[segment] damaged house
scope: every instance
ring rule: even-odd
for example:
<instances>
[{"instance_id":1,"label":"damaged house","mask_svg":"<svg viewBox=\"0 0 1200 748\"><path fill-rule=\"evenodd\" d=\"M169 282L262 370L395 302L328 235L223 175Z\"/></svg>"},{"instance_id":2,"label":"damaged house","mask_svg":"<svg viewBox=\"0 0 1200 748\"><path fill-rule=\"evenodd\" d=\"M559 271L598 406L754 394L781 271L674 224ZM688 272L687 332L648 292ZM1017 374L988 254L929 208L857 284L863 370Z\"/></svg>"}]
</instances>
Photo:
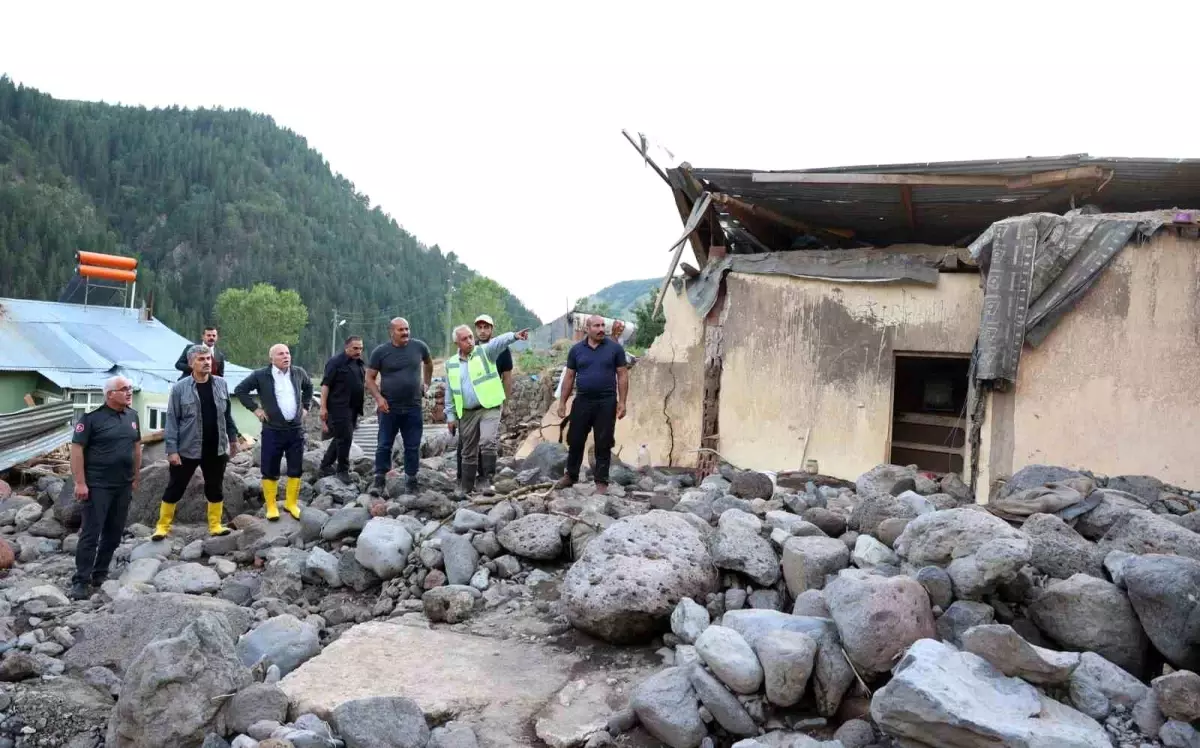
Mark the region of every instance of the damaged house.
<instances>
[{"instance_id":1,"label":"damaged house","mask_svg":"<svg viewBox=\"0 0 1200 748\"><path fill-rule=\"evenodd\" d=\"M669 186L685 227L669 275L687 246L697 264L680 263L684 276L663 284L666 329L631 374L628 416L618 424L616 441L627 460L644 443L656 463L712 469L721 458L741 468L808 471L850 480L881 462L916 465L931 472L960 474L981 500L1022 466L1041 463L1124 474L1151 474L1175 485L1200 486L1200 463L1193 454L1200 404L1192 386L1200 366L1200 209L1200 160L1109 159L1084 156L860 167L787 172L653 167Z\"/></svg>"}]
</instances>

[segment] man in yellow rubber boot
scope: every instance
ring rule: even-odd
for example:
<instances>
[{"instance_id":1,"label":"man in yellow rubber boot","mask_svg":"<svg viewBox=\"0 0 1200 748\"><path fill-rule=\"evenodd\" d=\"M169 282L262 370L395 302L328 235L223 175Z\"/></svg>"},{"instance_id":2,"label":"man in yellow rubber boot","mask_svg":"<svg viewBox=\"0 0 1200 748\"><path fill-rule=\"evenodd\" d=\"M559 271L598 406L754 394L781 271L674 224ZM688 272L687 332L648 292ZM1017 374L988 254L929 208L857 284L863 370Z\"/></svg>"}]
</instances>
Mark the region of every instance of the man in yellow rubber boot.
<instances>
[{"instance_id":1,"label":"man in yellow rubber boot","mask_svg":"<svg viewBox=\"0 0 1200 748\"><path fill-rule=\"evenodd\" d=\"M230 530L222 524L223 504L223 481L228 460L238 452L238 432L231 413L231 401L227 383L223 378L212 374L213 356L206 345L193 345L186 353L192 372L172 386L168 400L164 439L169 465L169 480L161 500L159 517L152 539L161 541L169 534L174 517L177 502L181 499L197 467L202 471L207 507L208 530L211 536L229 535Z\"/></svg>"},{"instance_id":2,"label":"man in yellow rubber boot","mask_svg":"<svg viewBox=\"0 0 1200 748\"><path fill-rule=\"evenodd\" d=\"M263 424L261 450L262 487L267 520L278 520L277 494L282 460L286 458L287 468L285 509L295 520L300 518L299 498L305 442L303 419L312 404L313 386L307 373L300 367L292 365L289 348L283 344L275 344L269 351L271 364L253 372L236 387L235 393L244 407L254 412ZM257 393L258 401L251 394Z\"/></svg>"}]
</instances>

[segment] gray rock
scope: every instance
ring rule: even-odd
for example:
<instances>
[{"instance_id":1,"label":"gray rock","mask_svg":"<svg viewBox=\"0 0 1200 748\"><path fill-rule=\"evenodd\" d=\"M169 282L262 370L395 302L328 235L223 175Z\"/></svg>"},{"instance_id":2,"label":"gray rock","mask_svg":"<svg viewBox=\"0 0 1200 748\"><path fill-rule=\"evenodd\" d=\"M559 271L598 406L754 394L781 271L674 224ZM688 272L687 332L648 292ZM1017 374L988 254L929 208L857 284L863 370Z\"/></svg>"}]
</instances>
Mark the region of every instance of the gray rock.
<instances>
[{"instance_id":1,"label":"gray rock","mask_svg":"<svg viewBox=\"0 0 1200 748\"><path fill-rule=\"evenodd\" d=\"M355 536L362 532L371 519L370 513L367 509L357 506L345 506L332 513L324 524L321 531L321 538L330 541L346 537Z\"/></svg>"},{"instance_id":2,"label":"gray rock","mask_svg":"<svg viewBox=\"0 0 1200 748\"><path fill-rule=\"evenodd\" d=\"M762 532L763 522L748 509L733 508L724 510L719 516L717 526L719 530L734 531L742 531L757 535Z\"/></svg>"},{"instance_id":3,"label":"gray rock","mask_svg":"<svg viewBox=\"0 0 1200 748\"><path fill-rule=\"evenodd\" d=\"M900 576L886 578L855 570L845 570L825 587L824 596L844 647L853 663L862 671L874 674L889 671L898 655L919 639L935 637L935 626L928 596L923 587L910 577Z\"/></svg>"},{"instance_id":4,"label":"gray rock","mask_svg":"<svg viewBox=\"0 0 1200 748\"><path fill-rule=\"evenodd\" d=\"M650 734L671 748L697 748L708 733L700 716L698 698L690 680L688 670L672 666L652 676L635 687L631 695L630 703L640 722Z\"/></svg>"},{"instance_id":5,"label":"gray rock","mask_svg":"<svg viewBox=\"0 0 1200 748\"><path fill-rule=\"evenodd\" d=\"M320 539L323 528L330 518L326 512L310 506L306 506L301 508L300 525L300 536L306 543Z\"/></svg>"},{"instance_id":6,"label":"gray rock","mask_svg":"<svg viewBox=\"0 0 1200 748\"><path fill-rule=\"evenodd\" d=\"M1015 493L1044 486L1051 483L1058 483L1072 479L1086 477L1083 473L1062 467L1039 465L1028 465L1015 473L1003 487L999 493L999 498L1005 498Z\"/></svg>"},{"instance_id":7,"label":"gray rock","mask_svg":"<svg viewBox=\"0 0 1200 748\"><path fill-rule=\"evenodd\" d=\"M1021 529L1031 540L1031 563L1038 570L1056 579L1066 579L1075 574L1080 573L1103 579L1103 553L1058 517L1051 514L1034 514L1027 518Z\"/></svg>"},{"instance_id":8,"label":"gray rock","mask_svg":"<svg viewBox=\"0 0 1200 748\"><path fill-rule=\"evenodd\" d=\"M321 651L317 629L286 613L270 619L240 638L237 643L237 653L243 664L250 667L260 663L278 666L284 676Z\"/></svg>"},{"instance_id":9,"label":"gray rock","mask_svg":"<svg viewBox=\"0 0 1200 748\"><path fill-rule=\"evenodd\" d=\"M1192 532L1156 514L1143 510L1132 510L1117 519L1097 545L1103 553L1114 550L1120 550L1139 555L1156 554L1181 556L1200 561L1200 534Z\"/></svg>"},{"instance_id":10,"label":"gray rock","mask_svg":"<svg viewBox=\"0 0 1200 748\"><path fill-rule=\"evenodd\" d=\"M946 475L941 479L939 487L941 492L950 496L959 504L973 503L975 498L969 487L958 474L952 473Z\"/></svg>"},{"instance_id":11,"label":"gray rock","mask_svg":"<svg viewBox=\"0 0 1200 748\"><path fill-rule=\"evenodd\" d=\"M712 714L717 723L733 735L742 736L750 736L758 734L758 729L754 721L736 697L715 678L701 667L693 665L689 672L690 681L701 702Z\"/></svg>"},{"instance_id":12,"label":"gray rock","mask_svg":"<svg viewBox=\"0 0 1200 748\"><path fill-rule=\"evenodd\" d=\"M710 617L706 608L699 605L690 598L683 598L671 614L671 630L682 641L687 644L693 644L697 637L710 625Z\"/></svg>"},{"instance_id":13,"label":"gray rock","mask_svg":"<svg viewBox=\"0 0 1200 748\"><path fill-rule=\"evenodd\" d=\"M998 586L1011 580L1030 559L1031 551L1028 539L1001 519L973 508L957 508L922 515L911 521L895 543L895 549L900 556L914 566L936 565L945 567L954 585L956 597L968 599L978 599L991 592Z\"/></svg>"},{"instance_id":14,"label":"gray rock","mask_svg":"<svg viewBox=\"0 0 1200 748\"><path fill-rule=\"evenodd\" d=\"M939 607L944 610L948 608L953 600L953 583L949 576L942 568L934 566L926 566L918 570L915 578L924 588L929 596L932 605Z\"/></svg>"},{"instance_id":15,"label":"gray rock","mask_svg":"<svg viewBox=\"0 0 1200 748\"><path fill-rule=\"evenodd\" d=\"M403 523L389 517L374 517L367 522L358 538L354 556L356 560L383 580L391 579L401 573L407 564L407 559L413 548L413 539ZM330 525L338 518L337 514L331 519Z\"/></svg>"},{"instance_id":16,"label":"gray rock","mask_svg":"<svg viewBox=\"0 0 1200 748\"><path fill-rule=\"evenodd\" d=\"M319 579L332 588L339 588L342 584L338 569L339 559L316 545L310 552L305 564L306 573Z\"/></svg>"},{"instance_id":17,"label":"gray rock","mask_svg":"<svg viewBox=\"0 0 1200 748\"><path fill-rule=\"evenodd\" d=\"M469 726L455 722L451 722L441 727L435 728L432 732L428 748L478 748L478 742L474 732Z\"/></svg>"},{"instance_id":18,"label":"gray rock","mask_svg":"<svg viewBox=\"0 0 1200 748\"><path fill-rule=\"evenodd\" d=\"M1167 748L1200 748L1200 731L1186 723L1174 720L1170 720L1163 725L1158 735L1163 744Z\"/></svg>"},{"instance_id":19,"label":"gray rock","mask_svg":"<svg viewBox=\"0 0 1200 748\"><path fill-rule=\"evenodd\" d=\"M1123 551L1115 550L1109 552L1104 558L1103 564L1104 568L1117 586L1125 590L1124 575L1127 563L1138 556Z\"/></svg>"},{"instance_id":20,"label":"gray rock","mask_svg":"<svg viewBox=\"0 0 1200 748\"><path fill-rule=\"evenodd\" d=\"M912 506L888 494L859 495L859 503L855 505L847 524L848 527L864 534L879 535L879 529L885 522L896 521L906 522L916 517L916 512Z\"/></svg>"},{"instance_id":21,"label":"gray rock","mask_svg":"<svg viewBox=\"0 0 1200 748\"><path fill-rule=\"evenodd\" d=\"M420 707L410 699L398 697L382 696L347 701L337 706L332 712L332 722L348 748L425 748L430 739L430 731Z\"/></svg>"},{"instance_id":22,"label":"gray rock","mask_svg":"<svg viewBox=\"0 0 1200 748\"><path fill-rule=\"evenodd\" d=\"M747 607L761 609L782 610L784 607L785 594L780 590L772 588L754 590L747 596Z\"/></svg>"},{"instance_id":23,"label":"gray rock","mask_svg":"<svg viewBox=\"0 0 1200 748\"><path fill-rule=\"evenodd\" d=\"M980 656L1006 675L1018 677L1032 683L1046 685L1059 685L1067 682L1080 662L1080 654L1058 652L1033 645L1026 641L1010 626L1002 624L989 624L972 627L961 635L962 649Z\"/></svg>"},{"instance_id":24,"label":"gray rock","mask_svg":"<svg viewBox=\"0 0 1200 748\"><path fill-rule=\"evenodd\" d=\"M1200 676L1192 671L1182 670L1155 678L1151 683L1163 714L1169 719L1190 722L1200 719Z\"/></svg>"},{"instance_id":25,"label":"gray rock","mask_svg":"<svg viewBox=\"0 0 1200 748\"><path fill-rule=\"evenodd\" d=\"M215 726L226 696L252 684L252 676L235 654L232 633L224 617L206 612L187 625L179 635L150 642L130 663L123 682L121 694L109 722L106 745L127 748L156 748L199 744Z\"/></svg>"},{"instance_id":26,"label":"gray rock","mask_svg":"<svg viewBox=\"0 0 1200 748\"><path fill-rule=\"evenodd\" d=\"M226 723L230 730L241 733L246 733L254 723L264 720L269 720L281 723L285 722L289 703L287 695L275 684L253 684L239 691L229 700L224 713Z\"/></svg>"},{"instance_id":27,"label":"gray rock","mask_svg":"<svg viewBox=\"0 0 1200 748\"><path fill-rule=\"evenodd\" d=\"M114 600L111 613L89 618L76 633L77 643L64 654L63 660L70 670L82 671L94 667L107 667L122 673L149 642L158 639L176 636L190 623L205 613L213 613L223 617L234 636L247 630L254 618L251 611L223 600L172 593L159 593Z\"/></svg>"},{"instance_id":28,"label":"gray rock","mask_svg":"<svg viewBox=\"0 0 1200 748\"><path fill-rule=\"evenodd\" d=\"M301 550L289 548L271 549L280 552L269 558L263 572L260 576L258 589L253 593L256 600L272 598L290 601L300 596L303 590L303 576L308 556Z\"/></svg>"},{"instance_id":29,"label":"gray rock","mask_svg":"<svg viewBox=\"0 0 1200 748\"><path fill-rule=\"evenodd\" d=\"M1130 601L1149 638L1156 648L1175 667L1195 671L1200 670L1200 604L1196 598L1196 591L1200 589L1200 562L1178 556L1146 555L1132 560L1126 565L1124 579Z\"/></svg>"},{"instance_id":30,"label":"gray rock","mask_svg":"<svg viewBox=\"0 0 1200 748\"><path fill-rule=\"evenodd\" d=\"M875 535L882 542L890 548L894 548L895 541L898 539L912 518L893 517L884 520L878 524Z\"/></svg>"},{"instance_id":31,"label":"gray rock","mask_svg":"<svg viewBox=\"0 0 1200 748\"><path fill-rule=\"evenodd\" d=\"M834 734L834 742L840 742L842 748L868 748L875 744L875 732L870 722L862 719L851 719L842 724Z\"/></svg>"},{"instance_id":32,"label":"gray rock","mask_svg":"<svg viewBox=\"0 0 1200 748\"><path fill-rule=\"evenodd\" d=\"M506 553L498 541L496 534L491 531L478 534L472 540L472 544L480 555L493 559L497 558Z\"/></svg>"},{"instance_id":33,"label":"gray rock","mask_svg":"<svg viewBox=\"0 0 1200 748\"><path fill-rule=\"evenodd\" d=\"M807 616L825 618L831 618L822 590L806 590L795 598L792 614L796 616Z\"/></svg>"},{"instance_id":34,"label":"gray rock","mask_svg":"<svg viewBox=\"0 0 1200 748\"><path fill-rule=\"evenodd\" d=\"M782 571L789 591L794 597L809 589L823 589L827 575L835 574L849 564L850 550L839 540L834 538L818 537L792 537L785 542L782 557Z\"/></svg>"},{"instance_id":35,"label":"gray rock","mask_svg":"<svg viewBox=\"0 0 1200 748\"><path fill-rule=\"evenodd\" d=\"M745 499L770 499L774 491L774 485L770 477L766 474L752 471L743 471L734 475L731 481L730 492L735 496Z\"/></svg>"},{"instance_id":36,"label":"gray rock","mask_svg":"<svg viewBox=\"0 0 1200 748\"><path fill-rule=\"evenodd\" d=\"M168 539L160 541L147 541L139 543L134 547L130 553L129 561L134 561L146 558L157 558L161 560L167 559L172 553L172 542Z\"/></svg>"},{"instance_id":37,"label":"gray rock","mask_svg":"<svg viewBox=\"0 0 1200 748\"><path fill-rule=\"evenodd\" d=\"M961 637L968 630L976 626L990 624L995 621L995 612L992 607L984 603L969 601L955 601L936 621L937 638L961 647Z\"/></svg>"},{"instance_id":38,"label":"gray rock","mask_svg":"<svg viewBox=\"0 0 1200 748\"><path fill-rule=\"evenodd\" d=\"M856 480L856 491L860 496L891 495L898 495L907 490L915 490L917 475L915 471L907 467L892 465L882 464L861 475Z\"/></svg>"},{"instance_id":39,"label":"gray rock","mask_svg":"<svg viewBox=\"0 0 1200 748\"><path fill-rule=\"evenodd\" d=\"M462 585L450 585L433 589L425 592L422 597L423 609L427 618L433 622L457 623L467 619L471 615L476 601L480 596L480 592L473 587Z\"/></svg>"},{"instance_id":40,"label":"gray rock","mask_svg":"<svg viewBox=\"0 0 1200 748\"><path fill-rule=\"evenodd\" d=\"M336 476L328 476L317 481L313 487L316 495L327 495L333 497L335 502L343 504L353 503L358 498L358 487L354 484L344 484Z\"/></svg>"},{"instance_id":41,"label":"gray rock","mask_svg":"<svg viewBox=\"0 0 1200 748\"><path fill-rule=\"evenodd\" d=\"M545 561L556 560L563 552L564 524L570 520L553 515L535 513L524 516L506 524L497 534L497 538L502 547L510 553L521 557Z\"/></svg>"},{"instance_id":42,"label":"gray rock","mask_svg":"<svg viewBox=\"0 0 1200 748\"><path fill-rule=\"evenodd\" d=\"M818 506L807 509L803 514L803 519L818 528L821 532L830 537L838 537L846 531L847 523L846 518L825 507Z\"/></svg>"},{"instance_id":43,"label":"gray rock","mask_svg":"<svg viewBox=\"0 0 1200 748\"><path fill-rule=\"evenodd\" d=\"M478 553L465 535L450 535L443 538L441 544L444 567L448 582L452 585L464 585L469 583L476 570L479 559Z\"/></svg>"},{"instance_id":44,"label":"gray rock","mask_svg":"<svg viewBox=\"0 0 1200 748\"><path fill-rule=\"evenodd\" d=\"M800 534L796 531L803 528L806 522L801 516L790 512L778 510L767 511L765 518L765 524L770 529L780 529L791 535Z\"/></svg>"},{"instance_id":45,"label":"gray rock","mask_svg":"<svg viewBox=\"0 0 1200 748\"><path fill-rule=\"evenodd\" d=\"M486 530L492 525L487 515L464 508L461 508L456 511L452 524L454 531L458 533L463 533L471 531L481 531Z\"/></svg>"},{"instance_id":46,"label":"gray rock","mask_svg":"<svg viewBox=\"0 0 1200 748\"><path fill-rule=\"evenodd\" d=\"M717 568L741 573L747 576L756 584L769 587L779 580L780 572L780 562L770 542L756 533L735 525L728 525L717 530L709 537L709 547L712 559Z\"/></svg>"},{"instance_id":47,"label":"gray rock","mask_svg":"<svg viewBox=\"0 0 1200 748\"><path fill-rule=\"evenodd\" d=\"M1129 494L1138 498L1144 506L1149 506L1159 500L1159 494L1166 490L1166 486L1158 479L1151 476L1134 475L1110 477L1107 483L1107 488Z\"/></svg>"},{"instance_id":48,"label":"gray rock","mask_svg":"<svg viewBox=\"0 0 1200 748\"><path fill-rule=\"evenodd\" d=\"M1078 651L1093 651L1135 675L1142 674L1149 644L1133 607L1122 591L1110 582L1082 574L1077 574L1066 580L1057 581L1045 588L1029 607L1029 615L1038 628L1065 648Z\"/></svg>"},{"instance_id":49,"label":"gray rock","mask_svg":"<svg viewBox=\"0 0 1200 748\"><path fill-rule=\"evenodd\" d=\"M522 471L536 469L541 479L556 480L564 475L567 457L567 447L563 444L555 442L542 442L536 446L532 452L521 464Z\"/></svg>"},{"instance_id":50,"label":"gray rock","mask_svg":"<svg viewBox=\"0 0 1200 748\"><path fill-rule=\"evenodd\" d=\"M792 707L799 702L807 688L813 669L817 652L817 642L805 633L782 630L767 632L757 640L755 651L763 668L766 696L770 702L781 707Z\"/></svg>"},{"instance_id":51,"label":"gray rock","mask_svg":"<svg viewBox=\"0 0 1200 748\"><path fill-rule=\"evenodd\" d=\"M1099 655L1085 651L1080 657L1080 663L1071 674L1069 689L1071 703L1080 711L1097 720L1104 720L1117 705L1132 710L1150 691L1140 680Z\"/></svg>"},{"instance_id":52,"label":"gray rock","mask_svg":"<svg viewBox=\"0 0 1200 748\"><path fill-rule=\"evenodd\" d=\"M1145 509L1142 503L1135 497L1124 492L1105 489L1098 489L1089 496L1089 502L1096 502L1096 506L1090 511L1083 514L1076 520L1075 529L1086 538L1093 541L1099 541L1120 518L1132 511Z\"/></svg>"},{"instance_id":53,"label":"gray rock","mask_svg":"<svg viewBox=\"0 0 1200 748\"><path fill-rule=\"evenodd\" d=\"M568 621L575 627L614 643L627 643L646 640L665 627L677 601L685 597L704 599L718 589L718 575L701 534L678 514L655 510L646 514L624 518L614 523L589 544L584 553L570 568L560 588Z\"/></svg>"},{"instance_id":54,"label":"gray rock","mask_svg":"<svg viewBox=\"0 0 1200 748\"><path fill-rule=\"evenodd\" d=\"M1018 679L1005 676L978 656L929 639L915 642L896 668L892 680L875 694L871 703L871 716L887 735L923 743L931 735L938 735L938 744L946 746L981 746L993 745L1068 748L1093 748L1110 744L1106 731L1091 718L1040 694L1034 687Z\"/></svg>"},{"instance_id":55,"label":"gray rock","mask_svg":"<svg viewBox=\"0 0 1200 748\"><path fill-rule=\"evenodd\" d=\"M695 641L695 647L698 655L720 680L736 693L749 694L756 692L763 682L763 671L760 663L752 648L738 632L729 628L714 625L707 628Z\"/></svg>"},{"instance_id":56,"label":"gray rock","mask_svg":"<svg viewBox=\"0 0 1200 748\"><path fill-rule=\"evenodd\" d=\"M122 678L107 667L92 667L84 671L81 676L82 680L89 685L115 697L120 693Z\"/></svg>"},{"instance_id":57,"label":"gray rock","mask_svg":"<svg viewBox=\"0 0 1200 748\"><path fill-rule=\"evenodd\" d=\"M380 584L381 580L372 570L368 569L358 562L352 552L345 550L338 556L338 575L343 585L356 591L361 592Z\"/></svg>"},{"instance_id":58,"label":"gray rock","mask_svg":"<svg viewBox=\"0 0 1200 748\"><path fill-rule=\"evenodd\" d=\"M185 563L163 569L156 574L152 583L159 591L164 592L191 594L213 593L219 590L221 585L221 578L213 568L196 563Z\"/></svg>"},{"instance_id":59,"label":"gray rock","mask_svg":"<svg viewBox=\"0 0 1200 748\"><path fill-rule=\"evenodd\" d=\"M1156 695L1151 688L1146 688L1145 696L1136 704L1133 710L1133 718L1142 734L1150 736L1157 735L1167 720L1159 707Z\"/></svg>"},{"instance_id":60,"label":"gray rock","mask_svg":"<svg viewBox=\"0 0 1200 748\"><path fill-rule=\"evenodd\" d=\"M126 522L127 526L137 523L153 527L157 519L162 497L169 479L169 465L165 461L141 468L138 488L134 490ZM203 524L206 520L207 503L203 494L204 484L201 472L197 470L177 505L175 520L176 524ZM228 470L225 474L222 486L225 512L230 517L252 512L255 506L247 499L246 485L242 477L233 470Z\"/></svg>"},{"instance_id":61,"label":"gray rock","mask_svg":"<svg viewBox=\"0 0 1200 748\"><path fill-rule=\"evenodd\" d=\"M899 558L893 551L881 542L868 535L860 535L857 539L851 557L852 562L860 569L870 569L880 566L899 566Z\"/></svg>"}]
</instances>

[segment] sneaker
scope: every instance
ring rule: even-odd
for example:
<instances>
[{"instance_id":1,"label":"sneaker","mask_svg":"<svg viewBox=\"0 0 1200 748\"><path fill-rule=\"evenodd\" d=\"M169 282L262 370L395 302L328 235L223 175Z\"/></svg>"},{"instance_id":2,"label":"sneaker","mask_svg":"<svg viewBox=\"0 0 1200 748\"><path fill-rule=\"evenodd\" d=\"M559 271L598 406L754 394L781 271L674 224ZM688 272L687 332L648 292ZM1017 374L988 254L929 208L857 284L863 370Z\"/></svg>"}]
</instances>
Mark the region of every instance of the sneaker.
<instances>
[{"instance_id":1,"label":"sneaker","mask_svg":"<svg viewBox=\"0 0 1200 748\"><path fill-rule=\"evenodd\" d=\"M341 482L346 485L354 485L354 480L348 471L340 471L336 473L337 479Z\"/></svg>"},{"instance_id":2,"label":"sneaker","mask_svg":"<svg viewBox=\"0 0 1200 748\"><path fill-rule=\"evenodd\" d=\"M563 489L572 487L576 481L569 476L565 475L555 483L553 487L555 489Z\"/></svg>"},{"instance_id":3,"label":"sneaker","mask_svg":"<svg viewBox=\"0 0 1200 748\"><path fill-rule=\"evenodd\" d=\"M82 582L74 582L71 588L69 596L72 600L80 601L89 599L91 595L90 586Z\"/></svg>"},{"instance_id":4,"label":"sneaker","mask_svg":"<svg viewBox=\"0 0 1200 748\"><path fill-rule=\"evenodd\" d=\"M386 477L382 475L375 475L371 488L369 490L370 495L375 496L380 496L384 494L386 490Z\"/></svg>"}]
</instances>

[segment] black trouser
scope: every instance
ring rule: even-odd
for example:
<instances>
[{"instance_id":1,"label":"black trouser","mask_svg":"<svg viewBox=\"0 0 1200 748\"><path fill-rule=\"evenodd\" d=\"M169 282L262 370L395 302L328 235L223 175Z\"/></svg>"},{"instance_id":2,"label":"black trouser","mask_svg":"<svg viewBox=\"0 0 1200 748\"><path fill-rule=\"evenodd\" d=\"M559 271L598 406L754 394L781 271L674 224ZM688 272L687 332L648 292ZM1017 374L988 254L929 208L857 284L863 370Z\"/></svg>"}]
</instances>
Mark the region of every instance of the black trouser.
<instances>
[{"instance_id":1,"label":"black trouser","mask_svg":"<svg viewBox=\"0 0 1200 748\"><path fill-rule=\"evenodd\" d=\"M82 503L82 526L76 552L76 571L73 581L84 584L93 583L98 584L107 579L109 567L115 550L120 543L132 496L132 484L119 487L108 487L89 485L88 501Z\"/></svg>"},{"instance_id":2,"label":"black trouser","mask_svg":"<svg viewBox=\"0 0 1200 748\"><path fill-rule=\"evenodd\" d=\"M568 448L567 475L574 481L578 481L589 432L594 433L594 448L596 461L594 477L596 483L607 483L608 479L616 418L617 399L615 393L592 395L578 392L573 400L567 434Z\"/></svg>"},{"instance_id":3,"label":"black trouser","mask_svg":"<svg viewBox=\"0 0 1200 748\"><path fill-rule=\"evenodd\" d=\"M279 480L281 465L286 457L287 477L301 478L303 470L303 456L305 444L304 431L299 427L291 427L286 429L277 429L263 428L261 435L261 449L260 462L262 477L268 480Z\"/></svg>"},{"instance_id":4,"label":"black trouser","mask_svg":"<svg viewBox=\"0 0 1200 748\"><path fill-rule=\"evenodd\" d=\"M175 504L182 498L197 467L201 469L204 481L204 490L207 501L211 503L223 502L223 483L228 457L214 453L205 455L198 459L181 458L181 464L169 466L169 480L162 499L162 503Z\"/></svg>"},{"instance_id":5,"label":"black trouser","mask_svg":"<svg viewBox=\"0 0 1200 748\"><path fill-rule=\"evenodd\" d=\"M334 410L330 409L328 417L327 425L331 440L320 465L321 469L328 469L336 463L338 472L349 472L349 455L354 432L357 425L358 415L348 410Z\"/></svg>"}]
</instances>

